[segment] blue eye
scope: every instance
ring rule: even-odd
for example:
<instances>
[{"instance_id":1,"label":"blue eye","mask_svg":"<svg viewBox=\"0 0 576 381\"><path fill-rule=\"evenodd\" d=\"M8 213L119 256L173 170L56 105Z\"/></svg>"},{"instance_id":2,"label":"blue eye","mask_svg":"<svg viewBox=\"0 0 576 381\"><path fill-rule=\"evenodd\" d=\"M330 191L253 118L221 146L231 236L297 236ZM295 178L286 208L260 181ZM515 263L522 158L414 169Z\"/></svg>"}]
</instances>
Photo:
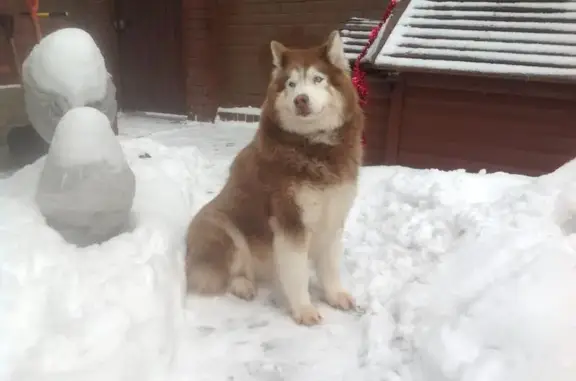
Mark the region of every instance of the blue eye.
<instances>
[{"instance_id":1,"label":"blue eye","mask_svg":"<svg viewBox=\"0 0 576 381\"><path fill-rule=\"evenodd\" d=\"M323 77L319 76L314 76L313 81L316 85L317 84L321 83L324 79Z\"/></svg>"}]
</instances>

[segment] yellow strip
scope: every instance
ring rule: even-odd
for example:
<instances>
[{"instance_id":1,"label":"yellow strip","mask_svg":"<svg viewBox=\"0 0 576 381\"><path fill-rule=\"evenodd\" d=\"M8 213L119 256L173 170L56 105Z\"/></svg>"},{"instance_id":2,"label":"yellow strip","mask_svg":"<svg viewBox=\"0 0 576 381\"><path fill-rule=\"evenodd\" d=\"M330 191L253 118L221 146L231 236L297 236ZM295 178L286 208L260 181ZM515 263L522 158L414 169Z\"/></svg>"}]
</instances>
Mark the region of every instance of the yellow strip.
<instances>
[{"instance_id":1,"label":"yellow strip","mask_svg":"<svg viewBox=\"0 0 576 381\"><path fill-rule=\"evenodd\" d=\"M37 15L39 17L50 17L50 12L38 12ZM59 16L68 16L68 14L67 12L63 13L57 13L59 12L55 13Z\"/></svg>"}]
</instances>

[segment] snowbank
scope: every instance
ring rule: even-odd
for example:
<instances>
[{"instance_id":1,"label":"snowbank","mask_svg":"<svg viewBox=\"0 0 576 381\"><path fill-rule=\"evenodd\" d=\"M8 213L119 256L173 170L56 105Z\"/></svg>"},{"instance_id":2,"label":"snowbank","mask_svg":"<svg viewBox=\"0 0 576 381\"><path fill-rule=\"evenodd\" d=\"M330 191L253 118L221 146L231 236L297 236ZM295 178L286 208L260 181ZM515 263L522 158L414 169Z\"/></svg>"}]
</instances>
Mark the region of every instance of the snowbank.
<instances>
[{"instance_id":1,"label":"snowbank","mask_svg":"<svg viewBox=\"0 0 576 381\"><path fill-rule=\"evenodd\" d=\"M298 381L338 380L347 381L573 381L576 370L576 249L575 229L569 220L576 208L576 161L550 175L537 178L507 175L415 170L397 167L364 168L358 197L346 227L343 277L362 308L356 313L342 313L319 303L325 323L312 329L296 326L286 314L276 292L262 289L255 301L249 303L227 296L212 298L190 297L182 304L182 235L191 215L221 187L230 158L254 130L217 125L189 124L184 129L168 122L149 138L164 141L165 147L149 139L123 139L123 147L137 177L134 229L100 246L76 249L66 244L45 225L31 201L41 165L41 161L0 182L0 381L94 380L151 381L277 380ZM198 148L182 147L193 143Z\"/></svg>"},{"instance_id":2,"label":"snowbank","mask_svg":"<svg viewBox=\"0 0 576 381\"><path fill-rule=\"evenodd\" d=\"M488 180L497 180L494 176L463 176L455 183L447 184L440 179L450 177L451 173L439 173L432 177L420 171L404 171L372 186L384 194L361 206L355 225L381 226L380 233L368 228L359 236L351 235L349 247L365 258L355 264L349 255L349 265L355 278L364 280L356 283L368 307L363 323L365 346L360 353L364 375L357 379L401 381L572 381L576 372L576 256L571 231L564 231L566 219L575 212L573 191L576 178L576 160L553 174L536 179L502 176L486 194ZM385 211L375 218L374 208ZM365 223L362 218L379 220Z\"/></svg>"},{"instance_id":3,"label":"snowbank","mask_svg":"<svg viewBox=\"0 0 576 381\"><path fill-rule=\"evenodd\" d=\"M137 176L137 190L134 202L133 231L121 235L101 245L80 249L66 243L46 225L32 200L43 159L0 183L0 358L0 380L42 380L141 380L164 379L176 350L178 331L182 315L182 231L201 199L194 197L194 193L206 193L203 173L209 164L194 148L172 150L146 139L123 143L129 163ZM151 158L139 158L146 153Z\"/></svg>"}]
</instances>

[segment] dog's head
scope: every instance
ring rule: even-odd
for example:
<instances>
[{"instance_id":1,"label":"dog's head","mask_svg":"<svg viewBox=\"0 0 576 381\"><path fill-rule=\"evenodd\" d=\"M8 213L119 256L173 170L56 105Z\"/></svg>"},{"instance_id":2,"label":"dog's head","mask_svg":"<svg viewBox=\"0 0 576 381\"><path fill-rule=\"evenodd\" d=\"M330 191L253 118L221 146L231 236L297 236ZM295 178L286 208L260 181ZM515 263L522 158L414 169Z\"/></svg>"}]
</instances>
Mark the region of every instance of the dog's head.
<instances>
[{"instance_id":1,"label":"dog's head","mask_svg":"<svg viewBox=\"0 0 576 381\"><path fill-rule=\"evenodd\" d=\"M267 96L269 105L274 107L280 126L284 129L298 134L305 135L331 131L341 127L357 103L357 97L349 73L349 63L345 56L342 41L338 32L334 31L330 35L327 41L322 45L306 49L290 49L276 41L271 41L271 46L274 69Z\"/></svg>"}]
</instances>

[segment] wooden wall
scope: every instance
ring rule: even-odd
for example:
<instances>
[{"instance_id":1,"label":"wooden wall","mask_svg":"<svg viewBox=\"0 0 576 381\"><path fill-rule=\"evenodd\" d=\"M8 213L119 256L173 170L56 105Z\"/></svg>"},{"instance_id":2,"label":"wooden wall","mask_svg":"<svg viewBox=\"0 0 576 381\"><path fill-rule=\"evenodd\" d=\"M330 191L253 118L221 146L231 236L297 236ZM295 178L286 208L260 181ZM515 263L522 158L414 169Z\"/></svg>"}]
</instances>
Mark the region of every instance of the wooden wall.
<instances>
[{"instance_id":1,"label":"wooden wall","mask_svg":"<svg viewBox=\"0 0 576 381\"><path fill-rule=\"evenodd\" d=\"M576 84L555 84L493 78L452 76L432 74L404 74L400 76L402 91L401 103L382 103L382 110L392 109L389 114L398 113L399 118L390 117L384 138L386 147L375 162L403 165L420 168L454 169L459 168L475 171L485 168L489 171L503 171L533 175L549 172L576 156Z\"/></svg>"},{"instance_id":2,"label":"wooden wall","mask_svg":"<svg viewBox=\"0 0 576 381\"><path fill-rule=\"evenodd\" d=\"M330 31L340 26L350 17L359 16L379 18L387 3L380 0L184 0L183 12L184 22L184 37L187 62L187 77L188 101L192 114L196 111L213 110L218 106L261 106L271 67L269 44L272 39L277 39L291 45L306 45L322 42Z\"/></svg>"},{"instance_id":3,"label":"wooden wall","mask_svg":"<svg viewBox=\"0 0 576 381\"><path fill-rule=\"evenodd\" d=\"M186 81L186 101L189 114L201 120L211 120L215 114L219 103L218 98L218 92L219 88L217 71L219 54L218 43L220 36L220 25L221 21L217 19L217 0L182 0L182 31L183 51Z\"/></svg>"},{"instance_id":4,"label":"wooden wall","mask_svg":"<svg viewBox=\"0 0 576 381\"><path fill-rule=\"evenodd\" d=\"M388 127L390 123L392 98L396 84L393 78L389 78L382 75L373 74L366 77L366 82L368 89L368 97L367 102L364 108L365 120L365 134L364 132L365 144L364 163L368 165L373 164L379 164L386 160L384 156L388 142Z\"/></svg>"}]
</instances>

